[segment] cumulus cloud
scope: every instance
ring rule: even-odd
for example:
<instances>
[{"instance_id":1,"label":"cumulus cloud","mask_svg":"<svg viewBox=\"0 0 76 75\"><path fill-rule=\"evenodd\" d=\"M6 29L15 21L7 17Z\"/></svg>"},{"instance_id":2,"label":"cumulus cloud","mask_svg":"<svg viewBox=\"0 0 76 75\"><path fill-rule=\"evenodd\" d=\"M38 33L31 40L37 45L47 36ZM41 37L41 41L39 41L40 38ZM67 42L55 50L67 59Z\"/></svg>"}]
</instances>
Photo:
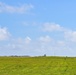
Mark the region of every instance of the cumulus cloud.
<instances>
[{"instance_id":1,"label":"cumulus cloud","mask_svg":"<svg viewBox=\"0 0 76 75\"><path fill-rule=\"evenodd\" d=\"M44 36L38 37L38 39L33 41L31 38L27 36L28 37L23 38L19 38L12 40L13 41L8 43L10 44L5 44L7 45L2 47L1 45L1 50L3 50L7 52L3 54L7 55L8 54L8 50L10 55L13 54L20 55L18 54L23 55L28 55L26 54L31 55L42 55L46 53L48 55L69 55L69 53L73 53L75 49L76 49L74 45L73 44L73 48L71 47L72 43L71 43L66 44L66 41L62 40L57 40L53 39L52 41L52 38L49 36ZM75 48L74 49L74 50L71 49ZM32 42L30 41L32 40ZM70 44L70 47L69 45Z\"/></svg>"},{"instance_id":2,"label":"cumulus cloud","mask_svg":"<svg viewBox=\"0 0 76 75\"><path fill-rule=\"evenodd\" d=\"M17 52L20 51L24 51L22 50L26 51L29 50L30 44L32 39L31 38L27 36L28 37L22 38L16 38L12 39L6 44L4 48L8 50L16 50Z\"/></svg>"},{"instance_id":3,"label":"cumulus cloud","mask_svg":"<svg viewBox=\"0 0 76 75\"><path fill-rule=\"evenodd\" d=\"M47 35L48 36L42 36L39 38L40 42L46 43L50 43L52 40L52 38L51 37Z\"/></svg>"},{"instance_id":4,"label":"cumulus cloud","mask_svg":"<svg viewBox=\"0 0 76 75\"><path fill-rule=\"evenodd\" d=\"M58 40L57 43L58 46L65 46L66 44L67 43L63 40Z\"/></svg>"},{"instance_id":5,"label":"cumulus cloud","mask_svg":"<svg viewBox=\"0 0 76 75\"><path fill-rule=\"evenodd\" d=\"M32 40L28 35L27 37L23 38L22 37L11 39L11 42L15 44L23 44L21 45L26 44L30 44Z\"/></svg>"},{"instance_id":6,"label":"cumulus cloud","mask_svg":"<svg viewBox=\"0 0 76 75\"><path fill-rule=\"evenodd\" d=\"M68 28L63 27L58 24L52 23L44 23L43 25L43 29L42 27L43 31L48 32L52 32L56 31L61 32L62 37L67 41L69 41L76 42L76 31L74 31Z\"/></svg>"},{"instance_id":7,"label":"cumulus cloud","mask_svg":"<svg viewBox=\"0 0 76 75\"><path fill-rule=\"evenodd\" d=\"M44 31L49 31L47 32L56 31L63 31L65 29L58 24L52 23L44 23L43 28Z\"/></svg>"},{"instance_id":8,"label":"cumulus cloud","mask_svg":"<svg viewBox=\"0 0 76 75\"><path fill-rule=\"evenodd\" d=\"M27 36L25 39L25 43L28 44L31 42L31 38Z\"/></svg>"},{"instance_id":9,"label":"cumulus cloud","mask_svg":"<svg viewBox=\"0 0 76 75\"><path fill-rule=\"evenodd\" d=\"M64 37L68 40L74 42L76 42L76 31L68 30L70 31L64 32Z\"/></svg>"},{"instance_id":10,"label":"cumulus cloud","mask_svg":"<svg viewBox=\"0 0 76 75\"><path fill-rule=\"evenodd\" d=\"M32 9L33 8L35 7L31 4L23 4L19 6L14 6L10 5L0 2L0 12L15 13L25 13Z\"/></svg>"},{"instance_id":11,"label":"cumulus cloud","mask_svg":"<svg viewBox=\"0 0 76 75\"><path fill-rule=\"evenodd\" d=\"M6 40L10 37L10 33L8 32L7 28L3 27L5 28L0 28L0 41L5 40Z\"/></svg>"},{"instance_id":12,"label":"cumulus cloud","mask_svg":"<svg viewBox=\"0 0 76 75\"><path fill-rule=\"evenodd\" d=\"M51 31L56 31L63 32L58 35L60 35L58 39L57 38L53 38L53 35L51 38L49 34L44 35L46 36L41 35L40 37L37 37L37 39L35 38L37 40L32 40L31 37L28 36L24 38L21 37L21 38L14 39L16 38L13 39L15 40L11 39L13 41L9 41L9 43L4 46L1 45L0 49L3 50L7 50L5 49L9 50L7 52L11 54L12 51L14 54L19 53L17 54L22 54L20 53L27 55L29 52L29 55L33 54L31 55L37 55L41 54L41 55L45 53L47 54L54 55L68 55L72 53L72 56L74 54L75 55L76 54L75 49L76 51L76 45L75 47L76 43L76 31L75 31L68 29L65 28L59 25L57 25L55 24L53 28L52 26L53 29L51 29L51 26L49 30L50 31L50 29L52 30ZM5 40L9 38L10 34L7 29L8 28L0 28L0 40ZM51 24L50 22L49 24ZM46 25L47 27L47 24ZM61 38L62 37L64 38ZM9 51L11 52L8 52Z\"/></svg>"}]
</instances>

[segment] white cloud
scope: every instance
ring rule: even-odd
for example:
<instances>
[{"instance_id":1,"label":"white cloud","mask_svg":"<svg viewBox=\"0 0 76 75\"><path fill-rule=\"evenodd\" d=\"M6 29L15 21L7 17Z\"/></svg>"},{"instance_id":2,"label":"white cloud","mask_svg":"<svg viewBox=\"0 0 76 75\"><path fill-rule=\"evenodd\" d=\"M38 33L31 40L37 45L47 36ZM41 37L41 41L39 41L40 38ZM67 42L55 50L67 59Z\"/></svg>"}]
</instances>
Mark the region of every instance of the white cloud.
<instances>
[{"instance_id":1,"label":"white cloud","mask_svg":"<svg viewBox=\"0 0 76 75\"><path fill-rule=\"evenodd\" d=\"M42 36L38 39L42 42L45 43L50 43L52 40L53 39L49 36Z\"/></svg>"},{"instance_id":2,"label":"white cloud","mask_svg":"<svg viewBox=\"0 0 76 75\"><path fill-rule=\"evenodd\" d=\"M4 12L13 13L26 13L34 7L32 4L23 4L19 6L14 6L8 5L4 3L0 2L0 12Z\"/></svg>"},{"instance_id":3,"label":"white cloud","mask_svg":"<svg viewBox=\"0 0 76 75\"><path fill-rule=\"evenodd\" d=\"M43 31L50 32L58 31L61 32L62 37L67 41L76 42L76 31L74 31L70 29L63 27L58 24L52 23L44 23L43 26Z\"/></svg>"},{"instance_id":4,"label":"white cloud","mask_svg":"<svg viewBox=\"0 0 76 75\"><path fill-rule=\"evenodd\" d=\"M18 38L17 41L19 44L23 43L23 39L22 38Z\"/></svg>"},{"instance_id":5,"label":"white cloud","mask_svg":"<svg viewBox=\"0 0 76 75\"><path fill-rule=\"evenodd\" d=\"M19 44L26 45L27 45L31 43L32 39L28 36L24 38L19 37L19 38L10 39L12 40L10 41L16 45L21 45Z\"/></svg>"},{"instance_id":6,"label":"white cloud","mask_svg":"<svg viewBox=\"0 0 76 75\"><path fill-rule=\"evenodd\" d=\"M57 45L61 46L65 46L66 44L67 43L63 40L59 40L58 42L57 40Z\"/></svg>"},{"instance_id":7,"label":"white cloud","mask_svg":"<svg viewBox=\"0 0 76 75\"><path fill-rule=\"evenodd\" d=\"M5 28L0 28L0 41L5 40L6 40L10 37L10 33L8 32L7 28L3 27Z\"/></svg>"},{"instance_id":8,"label":"white cloud","mask_svg":"<svg viewBox=\"0 0 76 75\"><path fill-rule=\"evenodd\" d=\"M9 55L8 54L8 51L11 56L11 54L15 55L13 54L18 55L45 55L43 54L50 55L69 55L69 53L72 53L72 56L76 48L75 47L74 45L72 49L72 45L71 47L72 43L70 43L66 44L66 41L62 40L55 40L53 39L49 36L42 36L37 38L40 38L31 42L31 38L27 36L27 37L24 38L26 39L22 38L18 38L13 40L7 44L6 45L6 46L1 47L1 50L3 50L7 52L3 54Z\"/></svg>"},{"instance_id":9,"label":"white cloud","mask_svg":"<svg viewBox=\"0 0 76 75\"><path fill-rule=\"evenodd\" d=\"M45 23L43 26L43 30L46 31L50 31L48 32L55 31L63 31L65 29L58 24L52 23Z\"/></svg>"},{"instance_id":10,"label":"white cloud","mask_svg":"<svg viewBox=\"0 0 76 75\"><path fill-rule=\"evenodd\" d=\"M76 53L75 49L76 51L76 45L75 47L76 43L76 31L70 30L60 26L60 24L58 27L58 25L55 27L51 27L53 28L52 31L56 31L55 30L63 33L58 34L61 36L57 38L59 39L55 38L52 37L54 36L51 37L45 33L46 35L47 36L43 36L43 35L39 37L37 37L37 40L32 40L31 37L27 36L28 37L22 38L23 37L15 39L13 38L15 40L10 39L13 41L9 41L9 43L4 46L1 45L0 49L3 50L7 50L5 49L9 50L7 52L11 54L12 51L13 53L17 54L15 53L19 54L23 54L27 55L29 52L29 55L33 54L31 55L37 55L41 54L42 55L46 53L46 54L53 55L69 55L67 56L72 55L76 55L75 53ZM7 29L5 28L0 28L0 40L4 40L8 39L10 35ZM63 37L62 39L60 38ZM51 24L50 22L49 24ZM47 24L46 25L47 27Z\"/></svg>"},{"instance_id":11,"label":"white cloud","mask_svg":"<svg viewBox=\"0 0 76 75\"><path fill-rule=\"evenodd\" d=\"M30 49L29 48L31 42L31 38L27 36L28 37L22 38L18 38L12 39L7 43L9 44L6 44L4 48L6 49L13 50L21 51L22 50L26 51Z\"/></svg>"},{"instance_id":12,"label":"white cloud","mask_svg":"<svg viewBox=\"0 0 76 75\"><path fill-rule=\"evenodd\" d=\"M70 31L64 32L64 35L65 39L70 40L68 41L76 42L76 31L68 30Z\"/></svg>"},{"instance_id":13,"label":"white cloud","mask_svg":"<svg viewBox=\"0 0 76 75\"><path fill-rule=\"evenodd\" d=\"M27 36L25 39L25 43L28 44L31 42L31 38Z\"/></svg>"}]
</instances>

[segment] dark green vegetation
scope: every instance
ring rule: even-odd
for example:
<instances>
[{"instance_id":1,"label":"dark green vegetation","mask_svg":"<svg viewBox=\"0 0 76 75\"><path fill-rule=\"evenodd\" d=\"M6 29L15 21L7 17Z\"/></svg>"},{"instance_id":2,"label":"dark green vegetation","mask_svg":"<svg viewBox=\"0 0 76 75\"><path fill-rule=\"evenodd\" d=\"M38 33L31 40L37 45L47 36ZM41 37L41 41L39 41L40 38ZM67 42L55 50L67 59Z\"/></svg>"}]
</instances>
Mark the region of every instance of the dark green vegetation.
<instances>
[{"instance_id":1,"label":"dark green vegetation","mask_svg":"<svg viewBox=\"0 0 76 75\"><path fill-rule=\"evenodd\" d=\"M65 57L0 57L0 75L76 75L76 58L72 58L68 57L67 58Z\"/></svg>"}]
</instances>

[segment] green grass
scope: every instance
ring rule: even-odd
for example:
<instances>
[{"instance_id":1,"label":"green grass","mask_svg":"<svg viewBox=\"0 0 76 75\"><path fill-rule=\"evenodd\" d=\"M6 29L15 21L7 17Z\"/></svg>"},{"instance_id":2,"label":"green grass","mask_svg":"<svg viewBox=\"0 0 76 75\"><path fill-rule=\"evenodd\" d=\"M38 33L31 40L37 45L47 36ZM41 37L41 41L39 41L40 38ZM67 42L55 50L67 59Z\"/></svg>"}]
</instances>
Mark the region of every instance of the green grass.
<instances>
[{"instance_id":1,"label":"green grass","mask_svg":"<svg viewBox=\"0 0 76 75\"><path fill-rule=\"evenodd\" d=\"M76 58L72 58L66 57L68 58L64 57L0 57L0 75L76 75Z\"/></svg>"}]
</instances>

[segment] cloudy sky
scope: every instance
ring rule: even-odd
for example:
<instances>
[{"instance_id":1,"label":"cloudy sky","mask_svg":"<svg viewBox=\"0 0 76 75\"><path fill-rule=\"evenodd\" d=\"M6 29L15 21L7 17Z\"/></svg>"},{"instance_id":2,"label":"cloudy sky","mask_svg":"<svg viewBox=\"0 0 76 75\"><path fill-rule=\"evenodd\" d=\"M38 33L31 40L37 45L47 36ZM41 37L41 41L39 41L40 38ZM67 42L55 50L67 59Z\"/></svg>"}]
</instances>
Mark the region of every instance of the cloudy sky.
<instances>
[{"instance_id":1,"label":"cloudy sky","mask_svg":"<svg viewBox=\"0 0 76 75\"><path fill-rule=\"evenodd\" d=\"M44 55L44 54L52 56L56 55L57 56L76 56L76 0L42 0L0 0L0 56L7 55L28 55L33 56L40 55Z\"/></svg>"}]
</instances>

